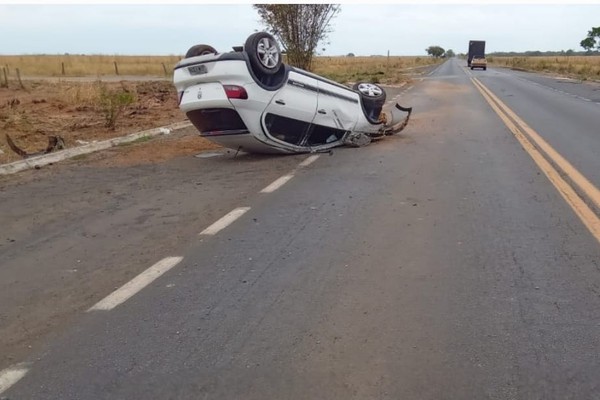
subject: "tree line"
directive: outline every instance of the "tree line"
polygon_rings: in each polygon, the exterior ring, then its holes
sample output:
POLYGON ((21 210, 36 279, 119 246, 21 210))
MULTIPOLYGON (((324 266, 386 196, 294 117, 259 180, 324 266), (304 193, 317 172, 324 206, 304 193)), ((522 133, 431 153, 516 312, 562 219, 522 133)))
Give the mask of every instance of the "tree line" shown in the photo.
MULTIPOLYGON (((580 42, 580 46, 586 50, 584 51, 576 51, 572 49, 556 51, 543 51, 507 52, 496 52, 488 53, 489 56, 506 57, 533 57, 544 56, 548 57, 557 56, 575 56, 600 55, 600 27, 593 27, 588 33, 586 37, 580 42)), ((453 57, 455 53, 451 50, 445 50, 441 47, 437 45, 433 45, 425 49, 428 55, 436 58, 443 57, 453 57)), ((465 56, 462 53, 458 56, 465 56)))

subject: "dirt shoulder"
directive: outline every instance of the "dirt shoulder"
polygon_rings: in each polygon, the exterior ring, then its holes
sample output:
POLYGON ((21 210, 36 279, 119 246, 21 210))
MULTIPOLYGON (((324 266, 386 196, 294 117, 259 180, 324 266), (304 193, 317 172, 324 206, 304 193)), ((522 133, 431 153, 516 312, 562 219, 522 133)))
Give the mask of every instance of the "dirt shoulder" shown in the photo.
MULTIPOLYGON (((124 80, 120 81, 84 81, 28 80, 23 82, 23 87, 12 81, 8 88, 0 88, 0 165, 22 159, 23 158, 10 149, 5 135, 9 135, 17 146, 28 152, 37 152, 46 148, 49 136, 60 136, 64 141, 67 149, 91 142, 104 140, 185 120, 185 115, 178 109, 176 92, 171 82, 163 80, 149 81, 124 80), (110 121, 114 121, 114 126, 110 126, 110 121)), ((194 147, 194 151, 201 150, 203 146, 214 148, 213 144, 195 137, 200 140, 194 147)), ((152 153, 139 155, 142 157, 152 156, 152 153)), ((148 152, 154 151, 149 147, 148 152)))

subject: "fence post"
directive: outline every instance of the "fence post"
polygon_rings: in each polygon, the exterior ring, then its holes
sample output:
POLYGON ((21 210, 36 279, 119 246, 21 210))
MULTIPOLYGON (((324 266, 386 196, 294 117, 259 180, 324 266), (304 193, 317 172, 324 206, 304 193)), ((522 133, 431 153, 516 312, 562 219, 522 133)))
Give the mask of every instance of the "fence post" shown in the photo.
POLYGON ((64 77, 65 73, 65 66, 64 62, 61 63, 61 68, 62 74, 64 77))
POLYGON ((21 88, 24 89, 25 89, 25 86, 23 84, 22 79, 21 81, 20 71, 17 67, 16 69, 16 72, 19 83, 21 88))
POLYGON ((164 72, 165 76, 169 75, 167 74, 167 70, 165 65, 163 62, 162 65, 164 72))
POLYGON ((7 71, 5 67, 3 67, 2 70, 3 70, 4 80, 3 84, 0 86, 7 88, 8 88, 8 84, 7 71))
POLYGON ((390 56, 390 52, 388 49, 387 51, 387 69, 386 67, 387 71, 385 71, 389 73, 390 56))
POLYGON ((114 62, 115 71, 116 75, 120 75, 119 74, 118 66, 116 61, 114 61, 114 62))

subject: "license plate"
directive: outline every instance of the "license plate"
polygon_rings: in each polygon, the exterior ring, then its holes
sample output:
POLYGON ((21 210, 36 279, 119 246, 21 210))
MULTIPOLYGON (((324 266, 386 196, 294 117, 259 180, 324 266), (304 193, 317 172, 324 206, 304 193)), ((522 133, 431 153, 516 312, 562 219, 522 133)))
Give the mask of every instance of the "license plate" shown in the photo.
POLYGON ((198 75, 207 73, 207 69, 206 65, 202 64, 198 65, 196 65, 188 67, 188 70, 191 75, 198 75))

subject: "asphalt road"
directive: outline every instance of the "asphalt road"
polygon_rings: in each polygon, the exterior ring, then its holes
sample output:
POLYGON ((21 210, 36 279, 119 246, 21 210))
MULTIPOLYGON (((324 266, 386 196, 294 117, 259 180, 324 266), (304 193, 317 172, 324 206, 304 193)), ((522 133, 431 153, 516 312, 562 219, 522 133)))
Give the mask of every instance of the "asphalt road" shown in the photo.
MULTIPOLYGON (((454 58, 402 91, 402 103, 414 106, 414 117, 402 135, 390 137, 363 148, 342 148, 317 156, 268 157, 230 154, 204 159, 190 157, 145 167, 105 168, 69 163, 2 181, 3 214, 0 253, 0 330, 5 350, 13 354, 1 360, 15 383, 0 396, 20 399, 596 399, 600 388, 600 245, 590 215, 577 213, 562 193, 489 104, 475 84, 480 82, 522 119, 595 186, 599 187, 600 110, 595 87, 503 70, 470 71, 454 58), (109 310, 86 310, 165 256, 183 259, 142 290, 109 310), (243 215, 213 235, 202 234, 214 221, 243 206, 243 215), (294 172, 285 184, 263 191, 283 175, 294 172), (47 328, 30 322, 39 313, 47 328)), ((576 191, 597 217, 593 193, 576 187, 576 191)), ((568 185, 576 180, 562 170, 568 185)))

